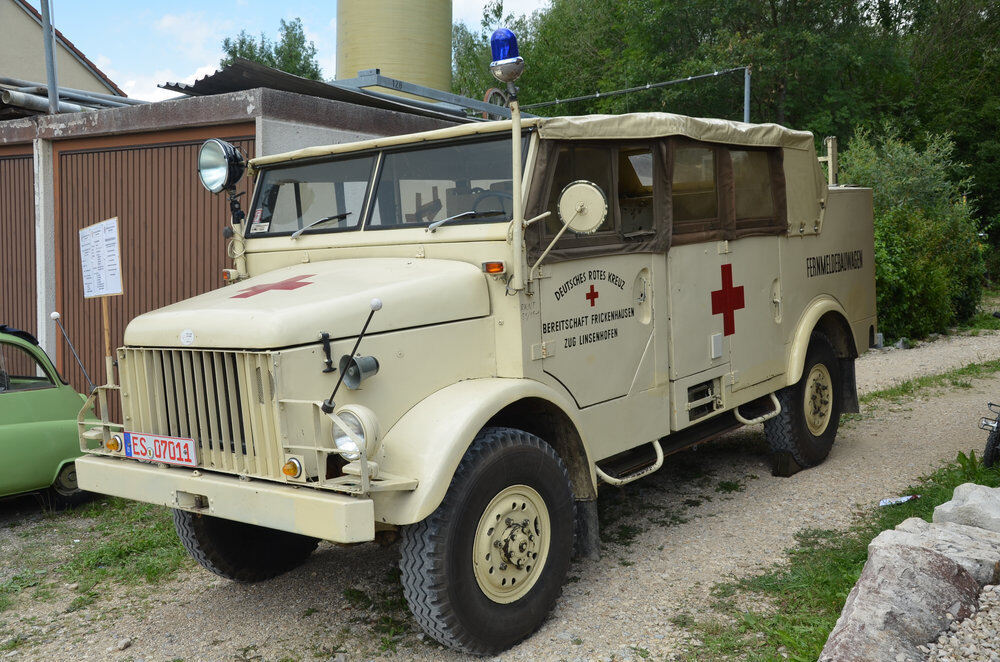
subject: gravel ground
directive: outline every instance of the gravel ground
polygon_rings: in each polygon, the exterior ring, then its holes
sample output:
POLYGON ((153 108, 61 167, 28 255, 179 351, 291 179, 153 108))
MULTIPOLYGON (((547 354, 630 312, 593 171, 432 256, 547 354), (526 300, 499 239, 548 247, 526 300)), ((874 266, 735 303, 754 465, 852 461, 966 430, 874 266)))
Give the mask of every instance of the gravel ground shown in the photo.
POLYGON ((996 638, 1000 628, 1000 586, 986 585, 980 595, 980 607, 977 613, 960 622, 952 622, 949 630, 941 634, 938 639, 927 646, 920 649, 927 654, 928 662, 940 661, 945 662, 1000 662, 1000 641, 996 638))
MULTIPOLYGON (((913 398, 902 404, 878 403, 861 418, 844 423, 829 459, 819 467, 788 478, 772 478, 760 426, 746 428, 700 449, 673 455, 659 473, 622 489, 603 488, 599 501, 602 529, 602 559, 576 563, 553 615, 533 637, 497 658, 505 660, 610 659, 668 658, 683 651, 696 651, 699 643, 683 625, 689 616, 706 612, 712 584, 780 561, 798 529, 845 527, 856 508, 899 493, 909 483, 963 451, 982 450, 986 438, 976 426, 988 399, 1000 400, 1000 375, 913 398)), ((425 640, 407 612, 393 605, 400 592, 393 575, 399 550, 370 544, 347 548, 324 543, 305 565, 284 576, 256 585, 238 585, 191 566, 166 583, 138 588, 105 587, 101 600, 82 610, 66 611, 75 594, 68 586, 46 601, 23 599, 0 617, 0 645, 19 635, 28 641, 0 659, 46 660, 365 660, 394 654, 382 649, 379 624, 397 625, 408 630, 392 642, 397 659, 460 660, 465 658, 425 640), (358 603, 351 588, 375 598, 376 607, 358 603)), ((857 366, 859 389, 866 392, 923 374, 935 374, 976 361, 1000 358, 1000 343, 994 334, 948 338, 907 350, 877 350, 861 358, 857 366)), ((47 533, 29 501, 0 502, 0 559, 19 553, 8 523, 26 519, 51 548, 71 547, 73 532, 47 533)))

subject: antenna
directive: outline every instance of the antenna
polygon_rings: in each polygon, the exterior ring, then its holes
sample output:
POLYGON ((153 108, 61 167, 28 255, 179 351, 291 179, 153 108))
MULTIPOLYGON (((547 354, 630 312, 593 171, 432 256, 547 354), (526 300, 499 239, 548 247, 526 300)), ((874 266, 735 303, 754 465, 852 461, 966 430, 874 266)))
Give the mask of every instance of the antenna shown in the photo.
MULTIPOLYGON (((350 354, 345 356, 354 357, 372 319, 376 311, 380 310, 383 304, 380 298, 373 298, 370 303, 370 312, 366 321, 350 354)), ((344 381, 347 365, 342 359, 340 367, 340 374, 336 384, 329 398, 322 403, 321 408, 324 413, 329 414, 333 412, 335 408, 334 398, 340 386, 344 381)), ((377 373, 377 361, 374 369, 377 373)))
POLYGON ((69 338, 67 333, 61 321, 61 313, 54 311, 50 314, 50 318, 58 323, 64 337, 81 369, 88 383, 89 388, 89 392, 93 392, 95 387, 73 345, 69 338))

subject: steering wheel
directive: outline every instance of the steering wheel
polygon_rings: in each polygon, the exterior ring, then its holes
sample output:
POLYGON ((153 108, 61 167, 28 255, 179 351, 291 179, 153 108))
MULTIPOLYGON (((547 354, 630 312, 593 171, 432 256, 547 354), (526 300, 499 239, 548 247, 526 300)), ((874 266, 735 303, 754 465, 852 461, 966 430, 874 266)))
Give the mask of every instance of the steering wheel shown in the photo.
POLYGON ((512 204, 513 197, 512 194, 503 191, 489 190, 485 190, 477 195, 472 204, 471 209, 472 211, 476 212, 480 211, 479 206, 482 202, 491 198, 496 198, 500 204, 500 211, 507 213, 504 203, 505 200, 510 200, 512 204))

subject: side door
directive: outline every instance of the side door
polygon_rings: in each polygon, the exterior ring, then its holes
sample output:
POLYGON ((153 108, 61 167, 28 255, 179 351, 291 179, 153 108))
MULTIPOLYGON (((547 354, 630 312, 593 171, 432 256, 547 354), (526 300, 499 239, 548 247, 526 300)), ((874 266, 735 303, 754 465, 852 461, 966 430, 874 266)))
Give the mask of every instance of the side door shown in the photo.
POLYGON ((80 455, 75 418, 83 403, 79 395, 71 387, 61 384, 51 367, 34 355, 34 351, 16 343, 0 340, 0 496, 47 487, 52 481, 61 462, 80 455))
POLYGON ((541 278, 537 280, 544 372, 566 387, 581 409, 653 387, 654 373, 652 264, 656 254, 635 249, 655 235, 654 174, 654 148, 650 145, 564 144, 558 148, 547 208, 554 212, 541 229, 539 245, 544 249, 563 225, 555 212, 559 195, 568 183, 582 179, 599 185, 608 200, 608 215, 603 225, 592 236, 563 236, 541 267, 541 278))
MULTIPOLYGON (((728 244, 728 260, 732 275, 732 283, 721 282, 721 290, 742 288, 742 307, 733 313, 740 321, 730 338, 733 391, 737 392, 783 373, 785 354, 781 301, 782 287, 778 235, 788 232, 784 204, 784 182, 779 149, 756 149, 731 147, 727 150, 732 176, 734 197, 733 210, 733 238, 728 244)), ((741 302, 729 300, 725 303, 731 307, 741 302)))

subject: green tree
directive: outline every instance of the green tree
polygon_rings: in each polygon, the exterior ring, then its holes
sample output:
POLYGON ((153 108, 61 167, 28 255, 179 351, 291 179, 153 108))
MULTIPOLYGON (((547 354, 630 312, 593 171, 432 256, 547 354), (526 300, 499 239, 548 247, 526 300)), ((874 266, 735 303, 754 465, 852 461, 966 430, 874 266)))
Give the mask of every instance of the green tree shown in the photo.
POLYGON ((226 56, 220 62, 221 66, 231 65, 235 58, 243 58, 302 77, 322 81, 322 73, 316 58, 316 48, 313 42, 306 39, 301 19, 295 18, 286 22, 283 18, 280 22, 278 41, 273 42, 262 32, 257 40, 245 31, 241 31, 235 38, 225 38, 222 45, 226 56))

